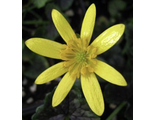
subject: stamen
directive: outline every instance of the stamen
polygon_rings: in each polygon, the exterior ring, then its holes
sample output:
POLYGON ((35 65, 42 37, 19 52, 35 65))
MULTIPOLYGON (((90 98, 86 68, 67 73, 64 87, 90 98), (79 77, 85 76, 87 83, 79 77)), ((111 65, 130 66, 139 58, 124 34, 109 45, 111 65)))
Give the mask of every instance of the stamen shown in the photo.
POLYGON ((85 75, 87 71, 86 67, 84 67, 81 69, 81 73, 84 75, 85 75))
POLYGON ((78 79, 80 77, 80 73, 81 65, 80 63, 78 64, 74 64, 71 66, 70 66, 68 71, 70 71, 72 76, 76 76, 78 79))
POLYGON ((89 72, 94 72, 94 70, 90 65, 87 67, 89 72))
POLYGON ((68 67, 75 63, 75 61, 73 60, 68 61, 64 62, 63 66, 66 67, 68 67))
POLYGON ((63 66, 67 68, 73 78, 79 78, 81 73, 82 74, 84 74, 82 75, 89 74, 90 72, 94 72, 94 66, 96 63, 96 59, 93 58, 96 58, 97 54, 96 51, 97 53, 97 48, 96 48, 92 46, 88 46, 87 48, 88 42, 86 40, 82 40, 79 38, 76 39, 72 40, 67 43, 67 45, 64 45, 64 49, 62 50, 61 51, 61 59, 67 61, 65 62, 64 62, 63 66))

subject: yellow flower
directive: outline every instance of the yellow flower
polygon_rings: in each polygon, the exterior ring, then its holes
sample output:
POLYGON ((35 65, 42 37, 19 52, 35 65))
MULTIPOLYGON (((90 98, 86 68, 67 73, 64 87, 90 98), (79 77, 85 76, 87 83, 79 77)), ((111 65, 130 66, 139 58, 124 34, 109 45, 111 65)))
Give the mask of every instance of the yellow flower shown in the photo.
POLYGON ((49 68, 39 75, 36 80, 34 84, 41 84, 46 83, 64 74, 64 76, 58 85, 53 96, 52 101, 52 106, 54 107, 60 104, 65 98, 71 89, 76 79, 77 78, 81 78, 81 84, 84 95, 89 105, 93 112, 100 116, 104 113, 104 101, 100 86, 98 81, 95 75, 95 73, 102 78, 111 83, 121 86, 126 86, 127 84, 125 80, 121 74, 112 67, 105 63, 101 61, 96 59, 97 55, 98 55, 106 51, 110 48, 119 40, 123 33, 125 28, 124 24, 118 24, 111 27, 106 30, 102 33, 89 45, 92 35, 96 16, 96 9, 93 3, 88 9, 85 15, 82 25, 80 36, 80 38, 78 38, 73 30, 69 24, 63 16, 57 10, 53 9, 52 12, 52 18, 56 28, 63 39, 67 44, 61 44, 57 42, 41 38, 31 38, 28 40, 26 42, 27 47, 34 52, 46 57, 64 60, 49 68))

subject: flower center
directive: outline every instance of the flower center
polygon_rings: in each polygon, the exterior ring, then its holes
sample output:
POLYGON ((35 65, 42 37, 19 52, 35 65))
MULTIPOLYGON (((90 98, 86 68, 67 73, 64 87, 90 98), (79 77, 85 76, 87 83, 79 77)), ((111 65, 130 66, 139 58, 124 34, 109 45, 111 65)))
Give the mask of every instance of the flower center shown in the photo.
POLYGON ((86 60, 86 56, 85 52, 80 52, 79 54, 79 52, 75 54, 75 58, 78 63, 83 62, 87 61, 86 60))
POLYGON ((61 52, 61 56, 62 60, 65 60, 64 65, 64 67, 68 68, 68 70, 74 78, 75 75, 78 79, 80 76, 80 74, 85 74, 83 75, 90 73, 90 72, 94 72, 94 67, 93 69, 94 65, 95 67, 96 61, 95 59, 97 55, 96 53, 97 49, 91 46, 86 47, 85 41, 82 40, 78 38, 78 39, 71 41, 66 45, 65 50, 62 50, 61 52))

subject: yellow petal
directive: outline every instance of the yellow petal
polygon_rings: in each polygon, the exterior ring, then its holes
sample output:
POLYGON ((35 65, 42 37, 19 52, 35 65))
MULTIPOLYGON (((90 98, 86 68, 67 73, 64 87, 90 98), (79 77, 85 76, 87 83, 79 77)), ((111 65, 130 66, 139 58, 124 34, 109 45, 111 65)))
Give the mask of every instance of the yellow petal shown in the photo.
POLYGON ((71 89, 76 79, 76 78, 71 77, 70 73, 69 72, 65 74, 65 75, 62 79, 57 87, 53 96, 52 102, 52 106, 54 107, 60 104, 65 98, 71 89))
POLYGON ((94 27, 96 14, 96 9, 94 4, 90 5, 90 6, 87 11, 83 20, 81 31, 80 38, 84 41, 85 40, 87 42, 87 46, 88 45, 91 39, 94 27))
POLYGON ((119 24, 115 25, 109 28, 102 33, 93 41, 91 45, 97 48, 98 50, 97 49, 97 54, 100 54, 106 51, 110 48, 119 40, 123 33, 125 29, 125 25, 123 24, 119 24))
POLYGON ((59 62, 61 63, 56 63, 58 64, 54 65, 43 72, 38 76, 35 82, 35 84, 43 84, 55 79, 62 75, 66 72, 67 72, 67 69, 64 67, 63 66, 64 62, 59 62))
POLYGON ((96 74, 107 81, 114 84, 121 86, 127 86, 127 83, 123 76, 116 70, 112 67, 105 63, 101 61, 97 60, 97 62, 94 68, 96 74))
POLYGON ((76 39, 76 37, 75 33, 67 21, 61 14, 61 13, 54 9, 52 11, 52 18, 56 28, 57 28, 57 29, 59 33, 66 43, 68 43, 68 41, 75 39, 76 39))
POLYGON ((32 38, 28 39, 25 43, 28 48, 34 52, 43 56, 57 59, 61 59, 60 55, 60 51, 65 48, 64 47, 62 44, 61 44, 54 41, 41 38, 32 38))
POLYGON ((86 99, 92 111, 96 114, 100 116, 103 114, 104 110, 104 102, 103 97, 100 86, 96 77, 94 73, 92 73, 88 75, 81 75, 81 83, 83 92, 86 99))

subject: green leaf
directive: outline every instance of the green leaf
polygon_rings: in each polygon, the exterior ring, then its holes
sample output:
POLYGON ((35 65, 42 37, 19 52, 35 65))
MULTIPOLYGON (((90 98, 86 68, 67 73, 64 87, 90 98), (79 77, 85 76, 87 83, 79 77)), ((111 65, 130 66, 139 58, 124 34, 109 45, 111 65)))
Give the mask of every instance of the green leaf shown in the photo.
POLYGON ((111 115, 105 120, 111 120, 115 117, 117 113, 119 113, 122 108, 128 103, 124 101, 111 113, 113 114, 109 114, 111 115))
POLYGON ((33 4, 38 8, 41 8, 45 6, 45 4, 49 1, 47 0, 33 0, 33 4))
MULTIPOLYGON (((46 94, 45 101, 44 99, 44 104, 38 107, 37 106, 36 112, 34 115, 33 113, 32 120, 51 120, 49 119, 53 117, 50 116, 54 116, 56 113, 55 114, 53 107, 52 109, 51 100, 52 96, 54 92, 54 90, 50 93, 46 94)), ((56 115, 55 118, 57 118, 56 115)), ((59 119, 59 116, 58 117, 59 119)))
POLYGON ((31 21, 27 20, 29 21, 22 21, 22 24, 27 25, 40 25, 38 24, 42 25, 45 25, 49 23, 49 21, 37 20, 29 20, 31 21))
POLYGON ((125 112, 125 116, 127 119, 128 120, 133 120, 133 105, 129 104, 128 105, 127 110, 125 112))
POLYGON ((32 60, 35 55, 36 54, 31 51, 26 47, 24 47, 22 53, 22 61, 25 62, 30 62, 30 64, 32 60))
POLYGON ((49 67, 48 61, 43 57, 39 55, 36 54, 33 58, 30 66, 26 67, 24 72, 23 73, 24 75, 30 78, 35 79, 36 79, 38 75, 42 73, 43 71, 49 67))
POLYGON ((55 90, 54 90, 50 93, 47 94, 43 105, 36 109, 36 113, 32 116, 32 120, 76 120, 74 119, 83 120, 100 120, 100 118, 93 113, 90 109, 87 103, 83 97, 82 99, 81 91, 75 87, 73 87, 73 88, 62 103, 58 106, 54 108, 52 106, 52 97, 55 90))

